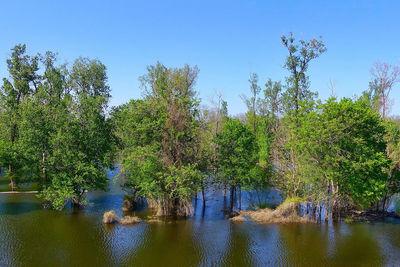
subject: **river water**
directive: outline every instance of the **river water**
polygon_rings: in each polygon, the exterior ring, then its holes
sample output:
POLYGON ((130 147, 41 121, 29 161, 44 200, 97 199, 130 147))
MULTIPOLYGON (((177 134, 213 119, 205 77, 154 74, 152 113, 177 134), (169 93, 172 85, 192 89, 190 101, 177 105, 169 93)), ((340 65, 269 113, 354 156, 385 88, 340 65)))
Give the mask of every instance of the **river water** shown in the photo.
MULTIPOLYGON (((96 192, 87 194, 91 204, 81 209, 67 208, 61 212, 44 209, 33 194, 0 194, 0 266, 400 266, 400 221, 394 219, 373 223, 300 224, 282 225, 261 225, 253 222, 233 223, 226 218, 221 210, 230 202, 224 203, 220 192, 209 192, 207 205, 204 210, 201 200, 195 205, 195 215, 187 219, 164 219, 158 223, 142 222, 134 226, 102 225, 102 216, 105 211, 113 209, 121 216, 121 206, 123 194, 118 185, 112 182, 117 170, 109 171, 110 185, 109 192, 96 192)), ((145 219, 149 215, 149 211, 143 210, 132 213, 145 219)))

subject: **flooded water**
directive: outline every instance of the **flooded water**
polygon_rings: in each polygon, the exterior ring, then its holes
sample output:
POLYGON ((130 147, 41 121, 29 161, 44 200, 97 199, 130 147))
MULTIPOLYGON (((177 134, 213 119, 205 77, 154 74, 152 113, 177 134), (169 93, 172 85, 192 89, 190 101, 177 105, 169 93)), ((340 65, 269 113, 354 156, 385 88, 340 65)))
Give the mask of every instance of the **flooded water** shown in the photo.
MULTIPOLYGON (((400 222, 396 220, 388 220, 384 222, 347 224, 343 223, 334 224, 280 225, 261 225, 252 222, 232 223, 226 219, 222 211, 225 204, 219 192, 209 192, 207 207, 203 210, 202 201, 197 201, 195 216, 185 220, 166 219, 159 223, 150 223, 142 222, 133 226, 110 225, 102 225, 103 212, 114 208, 121 217, 121 206, 123 194, 118 185, 111 185, 110 192, 95 192, 88 195, 91 205, 78 211, 68 207, 64 212, 59 212, 43 209, 39 201, 32 194, 0 194, 0 266, 387 266, 400 266, 400 222)), ((144 210, 134 213, 143 218, 150 214, 144 210)), ((109 172, 110 180, 116 174, 116 170, 109 172)))

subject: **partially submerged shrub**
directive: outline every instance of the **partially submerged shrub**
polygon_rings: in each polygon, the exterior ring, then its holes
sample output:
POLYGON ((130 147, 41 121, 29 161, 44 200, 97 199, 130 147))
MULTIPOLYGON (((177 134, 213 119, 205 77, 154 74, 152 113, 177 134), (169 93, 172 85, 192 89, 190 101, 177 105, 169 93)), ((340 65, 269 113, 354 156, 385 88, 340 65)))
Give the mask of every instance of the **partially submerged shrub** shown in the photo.
POLYGON ((242 211, 240 215, 249 216, 253 220, 260 223, 303 223, 310 222, 309 216, 299 216, 299 208, 300 202, 296 200, 292 199, 287 201, 286 201, 280 205, 274 210, 268 209, 268 208, 255 211, 242 211))
POLYGON ((116 215, 114 210, 110 210, 110 211, 105 212, 103 216, 103 223, 105 224, 109 224, 118 222, 118 218, 119 219, 116 215))
POLYGON ((231 218, 230 219, 231 222, 245 222, 246 220, 243 215, 239 214, 241 215, 235 216, 231 218))
POLYGON ((139 217, 135 216, 126 216, 123 218, 119 219, 119 221, 122 225, 135 224, 141 222, 141 219, 139 217))
POLYGON ((103 223, 106 224, 119 223, 123 225, 133 224, 141 222, 141 219, 135 216, 126 216, 122 218, 117 217, 114 210, 110 210, 110 211, 105 212, 103 216, 103 223))

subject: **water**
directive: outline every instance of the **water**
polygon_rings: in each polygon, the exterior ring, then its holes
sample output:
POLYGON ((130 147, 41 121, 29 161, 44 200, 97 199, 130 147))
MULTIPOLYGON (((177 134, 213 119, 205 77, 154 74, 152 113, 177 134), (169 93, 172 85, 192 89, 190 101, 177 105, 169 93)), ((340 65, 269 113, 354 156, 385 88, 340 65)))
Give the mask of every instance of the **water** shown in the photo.
MULTIPOLYGON (((251 222, 236 224, 226 219, 222 211, 225 203, 218 192, 209 192, 206 210, 200 200, 196 206, 196 215, 186 220, 165 219, 160 223, 142 223, 130 226, 112 225, 103 225, 101 221, 104 211, 114 208, 121 217, 121 206, 123 194, 117 185, 113 185, 108 193, 98 192, 88 194, 92 204, 84 209, 76 210, 68 207, 63 213, 44 209, 34 195, 24 194, 0 194, 0 266, 322 266, 400 266, 400 222, 393 219, 375 223, 338 224, 276 225, 261 225, 251 222)), ((149 215, 149 211, 144 210, 133 213, 143 218, 149 215)), ((110 179, 116 174, 116 170, 109 173, 110 179)))

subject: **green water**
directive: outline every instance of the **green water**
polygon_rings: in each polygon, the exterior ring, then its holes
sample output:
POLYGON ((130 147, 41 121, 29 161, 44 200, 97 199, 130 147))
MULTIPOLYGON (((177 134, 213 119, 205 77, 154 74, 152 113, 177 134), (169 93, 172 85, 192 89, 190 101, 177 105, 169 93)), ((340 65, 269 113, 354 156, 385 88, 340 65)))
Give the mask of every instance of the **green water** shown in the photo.
MULTIPOLYGON (((133 226, 103 225, 101 221, 103 212, 114 208, 121 217, 121 205, 123 194, 117 185, 112 185, 109 192, 97 192, 88 194, 92 205, 77 211, 70 207, 62 212, 44 210, 33 194, 0 194, 0 266, 386 266, 400 266, 400 221, 392 220, 370 224, 366 223, 348 224, 268 225, 261 225, 250 222, 235 224, 226 219, 221 211, 226 204, 217 192, 210 192, 206 210, 202 206, 202 202, 197 203, 195 216, 185 220, 166 219, 162 222, 149 224, 145 222, 133 226)), ((149 211, 143 210, 134 214, 144 218, 149 215, 149 211)), ((115 171, 109 173, 110 177, 115 176, 115 171)))

